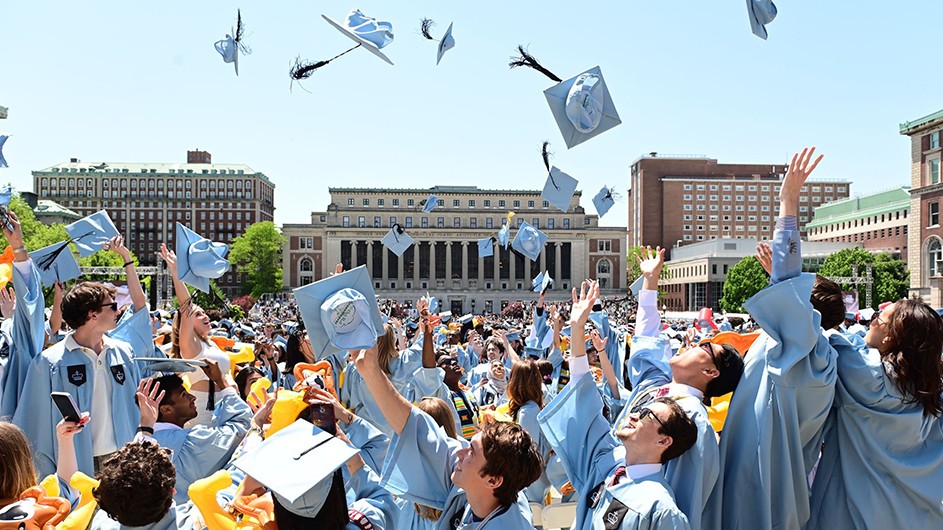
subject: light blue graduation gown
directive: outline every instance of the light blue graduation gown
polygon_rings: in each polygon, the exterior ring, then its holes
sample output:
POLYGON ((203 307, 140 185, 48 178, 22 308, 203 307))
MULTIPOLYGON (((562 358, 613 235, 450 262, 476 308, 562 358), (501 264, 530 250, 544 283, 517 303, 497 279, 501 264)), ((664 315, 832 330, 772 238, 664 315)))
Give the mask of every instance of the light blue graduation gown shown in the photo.
MULTIPOLYGON (((12 329, 8 339, 12 339, 9 348, 9 355, 0 380, 0 417, 11 419, 15 412, 23 392, 30 364, 43 349, 45 338, 45 317, 44 310, 45 302, 41 284, 41 275, 31 259, 30 264, 32 271, 28 283, 17 268, 13 265, 12 276, 16 299, 12 329)), ((46 402, 50 399, 47 393, 46 402)))
POLYGON ((252 413, 247 404, 234 392, 227 390, 225 395, 216 403, 211 426, 198 426, 188 429, 182 429, 175 426, 156 429, 153 436, 160 445, 173 451, 172 461, 176 469, 176 476, 174 500, 179 504, 184 504, 189 500, 188 489, 192 483, 208 476, 223 468, 227 464, 249 429, 252 413))
MULTIPOLYGON (((457 452, 464 447, 460 441, 447 437, 442 429, 437 426, 431 417, 414 407, 401 434, 393 438, 385 465, 381 484, 395 494, 411 501, 444 511, 435 528, 442 530, 450 530, 452 521, 457 518, 462 521, 469 517, 471 510, 464 491, 452 483, 451 475, 457 462, 457 452)), ((481 530, 533 530, 531 511, 524 496, 519 494, 516 503, 511 505, 507 510, 491 519, 481 530)))
POLYGON ((806 526, 808 530, 895 529, 929 530, 943 528, 943 423, 937 416, 924 416, 922 405, 908 402, 910 396, 902 394, 886 371, 879 352, 870 348, 857 336, 832 336, 832 343, 838 352, 837 366, 838 376, 834 404, 827 427, 823 452, 812 489, 811 516, 806 526))
POLYGON ((180 505, 173 503, 165 516, 159 521, 146 526, 136 527, 126 526, 113 519, 103 510, 97 510, 87 530, 192 530, 198 512, 189 501, 186 504, 180 505))
POLYGON ((659 472, 634 480, 624 476, 617 486, 606 487, 621 462, 613 450, 621 445, 610 432, 610 426, 601 413, 603 403, 590 375, 586 374, 573 380, 537 417, 545 436, 559 458, 573 486, 580 495, 574 528, 580 530, 609 528, 630 529, 690 529, 687 519, 675 503, 670 489, 659 472))
MULTIPOLYGON (((420 368, 414 373, 415 396, 417 400, 426 397, 435 397, 441 399, 451 406, 456 433, 461 437, 463 432, 463 426, 451 391, 444 381, 445 374, 443 369, 437 368, 420 368)), ((459 393, 469 409, 469 413, 473 424, 477 425, 477 418, 478 414, 477 403, 472 399, 471 391, 467 392, 459 389, 459 393)))
MULTIPOLYGON (((389 425, 372 395, 368 390, 364 381, 355 364, 351 362, 346 365, 344 377, 344 384, 340 394, 340 401, 355 414, 370 422, 388 436, 393 435, 393 430, 389 425)), ((389 365, 391 373, 388 378, 398 392, 409 401, 415 401, 414 392, 412 388, 413 374, 422 367, 422 343, 420 339, 412 346, 401 352, 399 356, 391 359, 389 365)))
MULTIPOLYGON (((355 510, 367 517, 376 530, 391 530, 396 528, 395 523, 398 515, 396 503, 391 493, 380 485, 380 479, 370 467, 366 465, 347 481, 347 488, 355 500, 348 503, 349 510, 355 510)), ((360 526, 352 522, 347 524, 347 530, 361 530, 360 526)))
MULTIPOLYGON (((92 411, 92 421, 96 421, 92 405, 94 381, 94 368, 88 356, 80 350, 68 350, 64 347, 67 341, 63 341, 44 351, 31 362, 19 405, 12 421, 23 430, 32 445, 34 462, 39 476, 54 474, 56 467, 57 443, 54 429, 61 418, 50 397, 52 391, 68 392, 74 399, 80 411, 92 411), (84 371, 84 383, 73 379, 77 371, 84 371)), ((99 357, 104 359, 112 374, 123 373, 123 383, 119 383, 115 377, 112 381, 112 422, 118 448, 134 439, 140 415, 134 399, 141 376, 137 364, 131 361, 131 348, 127 343, 115 341, 113 347, 102 351, 99 357)), ((74 440, 78 469, 89 476, 94 475, 91 428, 86 428, 74 436, 74 440)), ((97 418, 99 422, 108 418, 97 418)))
POLYGON ((529 401, 518 409, 516 421, 531 437, 539 450, 543 469, 539 478, 524 490, 526 496, 529 502, 543 503, 547 492, 551 486, 546 473, 546 468, 552 449, 541 431, 537 417, 541 410, 537 403, 533 401, 529 401))
POLYGON ((626 345, 625 334, 619 332, 610 325, 607 311, 592 311, 589 317, 597 327, 601 338, 608 339, 605 353, 613 368, 617 382, 623 384, 623 377, 626 358, 626 345))
POLYGON ((459 345, 457 347, 457 353, 459 365, 463 368, 462 382, 466 383, 471 372, 479 363, 479 355, 473 351, 470 345, 466 344, 465 346, 459 345))

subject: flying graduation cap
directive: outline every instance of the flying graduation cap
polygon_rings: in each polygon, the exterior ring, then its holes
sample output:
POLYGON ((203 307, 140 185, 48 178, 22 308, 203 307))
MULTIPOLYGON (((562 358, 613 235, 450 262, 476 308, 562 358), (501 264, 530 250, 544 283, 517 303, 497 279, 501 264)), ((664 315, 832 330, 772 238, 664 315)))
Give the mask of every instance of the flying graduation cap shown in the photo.
POLYGON ((0 168, 5 168, 9 167, 3 155, 2 150, 5 143, 9 137, 9 135, 0 135, 0 168))
POLYGON ((605 215, 611 208, 615 204, 615 200, 620 197, 616 194, 615 195, 614 189, 607 186, 605 186, 593 197, 593 203, 596 209, 598 216, 601 217, 605 215))
POLYGON ((541 196, 551 204, 565 213, 568 211, 570 203, 577 187, 578 181, 549 163, 550 154, 548 150, 549 146, 549 142, 545 141, 542 147, 542 155, 544 164, 548 171, 548 177, 542 192, 541 196))
POLYGON ((222 40, 216 42, 215 47, 217 51, 222 57, 225 63, 233 63, 235 68, 235 72, 238 77, 239 71, 239 63, 238 59, 240 54, 247 55, 253 52, 243 41, 245 27, 244 26, 241 17, 241 10, 237 10, 237 23, 235 29, 222 40))
POLYGON ((770 0, 746 0, 751 28, 753 34, 766 41, 768 34, 765 26, 773 21, 777 14, 777 9, 774 3, 770 0))
POLYGON ((68 246, 72 239, 58 243, 30 252, 30 257, 34 262, 39 270, 42 282, 45 287, 52 287, 57 281, 61 283, 77 278, 82 275, 79 265, 68 246))
POLYGON ((493 237, 488 237, 490 238, 479 239, 477 243, 478 243, 478 254, 480 258, 492 257, 494 254, 494 244, 497 238, 493 237))
MULTIPOLYGON (((450 24, 444 35, 438 44, 437 59, 437 65, 438 65, 445 52, 454 47, 456 42, 452 36, 452 31, 453 23, 450 24)), ((431 41, 437 40, 431 35, 431 30, 434 25, 434 21, 424 17, 421 21, 420 33, 423 37, 431 41)))
POLYGON ((105 209, 95 213, 66 226, 65 230, 78 249, 81 256, 86 257, 102 249, 104 245, 120 234, 105 209))
POLYGON ((405 251, 413 244, 414 240, 399 223, 395 223, 381 241, 389 250, 398 256, 402 256, 405 251))
POLYGON ((532 281, 532 286, 533 292, 540 293, 544 293, 547 289, 552 289, 554 282, 550 275, 548 271, 544 271, 536 276, 532 281))
POLYGON ((498 233, 497 238, 500 245, 507 249, 510 241, 510 233, 509 235, 511 220, 515 214, 514 212, 508 212, 506 219, 498 233))
POLYGON ((426 213, 430 213, 434 210, 438 203, 438 199, 436 195, 430 194, 428 198, 423 200, 419 203, 422 208, 422 212, 426 213))
POLYGON ((534 69, 558 83, 544 92, 554 118, 568 148, 575 146, 621 123, 600 70, 598 66, 583 72, 565 81, 545 68, 520 45, 518 49, 520 56, 512 57, 509 66, 513 68, 522 66, 534 69))

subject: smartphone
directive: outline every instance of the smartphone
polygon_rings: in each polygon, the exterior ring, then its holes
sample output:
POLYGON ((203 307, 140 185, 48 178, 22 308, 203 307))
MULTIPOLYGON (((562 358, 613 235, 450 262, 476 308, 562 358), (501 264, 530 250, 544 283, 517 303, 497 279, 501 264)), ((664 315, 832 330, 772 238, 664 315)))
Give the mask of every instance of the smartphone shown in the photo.
POLYGON ((336 421, 333 404, 328 403, 314 403, 310 408, 310 419, 313 424, 332 435, 336 435, 336 421))
POLYGON ((65 392, 52 392, 51 397, 63 417, 66 421, 79 423, 81 420, 81 416, 77 406, 74 400, 70 394, 65 392))

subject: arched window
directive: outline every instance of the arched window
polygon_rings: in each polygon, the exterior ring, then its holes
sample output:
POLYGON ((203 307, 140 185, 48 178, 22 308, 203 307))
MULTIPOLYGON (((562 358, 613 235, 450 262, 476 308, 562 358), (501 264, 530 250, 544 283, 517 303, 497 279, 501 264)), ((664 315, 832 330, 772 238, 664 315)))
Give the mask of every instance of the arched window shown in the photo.
POLYGON ((597 262, 596 271, 596 278, 599 283, 599 287, 603 289, 611 288, 612 272, 612 263, 607 259, 602 259, 597 262))
POLYGON ((939 238, 934 236, 929 239, 926 245, 926 252, 927 264, 926 269, 928 277, 938 276, 943 274, 943 270, 941 270, 941 262, 943 262, 943 243, 939 238))
POLYGON ((313 265, 311 259, 305 258, 300 261, 299 267, 301 272, 313 272, 313 265))

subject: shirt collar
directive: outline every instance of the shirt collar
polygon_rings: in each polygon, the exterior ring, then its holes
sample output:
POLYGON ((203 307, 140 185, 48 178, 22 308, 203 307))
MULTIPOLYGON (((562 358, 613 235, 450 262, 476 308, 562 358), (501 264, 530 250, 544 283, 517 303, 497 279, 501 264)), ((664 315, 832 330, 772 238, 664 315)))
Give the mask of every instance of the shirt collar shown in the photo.
POLYGON ((628 466, 626 468, 626 475, 634 481, 641 478, 660 472, 663 464, 657 463, 650 463, 648 464, 639 464, 628 466))
POLYGON ((703 392, 698 389, 684 384, 674 382, 669 384, 670 393, 675 395, 680 394, 687 395, 695 397, 700 400, 703 400, 704 395, 703 392))
MULTIPOLYGON (((93 350, 81 345, 76 342, 72 333, 70 333, 65 337, 64 347, 68 350, 79 350, 91 355, 97 355, 93 350)), ((116 344, 116 341, 107 335, 102 336, 103 347, 102 352, 112 349, 116 344)))

